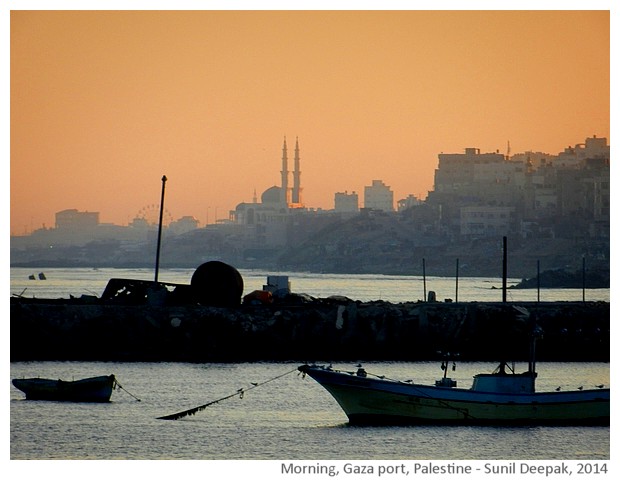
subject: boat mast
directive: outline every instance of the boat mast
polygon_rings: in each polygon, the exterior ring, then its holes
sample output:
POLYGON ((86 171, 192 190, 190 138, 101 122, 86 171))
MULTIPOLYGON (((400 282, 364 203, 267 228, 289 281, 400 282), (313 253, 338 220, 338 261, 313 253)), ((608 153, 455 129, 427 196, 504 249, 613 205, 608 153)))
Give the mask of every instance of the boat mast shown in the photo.
POLYGON ((530 367, 529 369, 533 378, 537 377, 536 368, 536 343, 538 338, 542 338, 544 333, 543 329, 537 324, 537 316, 535 311, 530 314, 529 322, 531 326, 530 335, 531 335, 530 348, 530 367))

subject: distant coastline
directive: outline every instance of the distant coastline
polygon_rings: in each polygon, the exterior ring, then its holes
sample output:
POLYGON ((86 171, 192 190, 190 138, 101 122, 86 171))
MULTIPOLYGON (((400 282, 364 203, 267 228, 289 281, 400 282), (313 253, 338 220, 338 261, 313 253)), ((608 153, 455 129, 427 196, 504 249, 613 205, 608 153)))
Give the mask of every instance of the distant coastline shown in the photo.
MULTIPOLYGON (((584 280, 582 272, 568 269, 556 269, 540 273, 540 284, 537 276, 526 276, 511 274, 512 279, 522 277, 521 283, 508 288, 517 289, 554 288, 582 288, 584 280)), ((252 269, 277 271, 335 274, 365 274, 388 275, 421 275, 419 269, 402 266, 386 266, 374 269, 334 269, 320 268, 315 270, 310 268, 280 268, 272 264, 241 263, 234 266, 241 269, 252 269)), ((119 264, 104 262, 99 263, 64 260, 41 260, 43 261, 21 262, 11 263, 10 268, 30 268, 36 270, 51 268, 98 268, 139 269, 152 268, 153 264, 146 262, 140 262, 119 264)), ((587 269, 585 280, 587 288, 610 288, 610 269, 603 266, 587 269)), ((481 277, 498 276, 498 272, 485 270, 474 271, 470 269, 466 277, 481 277)), ((432 276, 451 278, 455 277, 455 272, 449 272, 449 268, 444 265, 437 271, 432 272, 432 276)), ((188 262, 181 262, 177 263, 164 263, 162 268, 193 268, 197 265, 188 262)))
MULTIPOLYGON (((458 254, 444 248, 437 248, 436 255, 429 251, 429 256, 424 258, 425 266, 423 270, 422 258, 412 258, 411 254, 401 256, 352 256, 339 258, 327 256, 311 258, 302 254, 295 258, 294 254, 282 255, 272 254, 262 258, 248 259, 232 255, 222 255, 201 259, 206 260, 216 259, 230 264, 239 269, 262 270, 277 272, 303 272, 333 274, 421 275, 452 278, 457 275, 457 260, 459 264, 458 273, 459 277, 501 277, 502 273, 500 255, 488 255, 474 251, 458 254)), ((542 255, 537 259, 535 247, 530 248, 526 245, 510 255, 508 262, 508 277, 523 279, 515 288, 579 288, 583 286, 583 257, 575 251, 558 249, 555 253, 542 255), (537 280, 537 261, 542 265, 540 285, 537 280)), ((10 268, 30 268, 36 270, 50 268, 103 268, 136 269, 153 268, 153 259, 147 258, 131 261, 126 259, 118 260, 92 257, 79 259, 61 258, 39 258, 29 260, 11 261, 10 268)), ((610 288, 610 267, 608 261, 588 258, 585 270, 585 280, 587 288, 610 288)), ((164 259, 161 263, 161 268, 196 268, 200 262, 193 259, 164 259)))

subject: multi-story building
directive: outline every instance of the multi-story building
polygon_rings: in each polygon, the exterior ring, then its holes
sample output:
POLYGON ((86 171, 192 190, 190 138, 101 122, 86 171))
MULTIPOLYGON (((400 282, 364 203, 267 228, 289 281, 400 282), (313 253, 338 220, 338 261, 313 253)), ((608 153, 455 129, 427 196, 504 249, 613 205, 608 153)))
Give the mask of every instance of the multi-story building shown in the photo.
POLYGON ((514 162, 518 162, 523 164, 527 167, 528 171, 538 168, 545 164, 549 164, 553 163, 557 157, 556 155, 551 155, 547 153, 527 151, 523 153, 519 153, 512 155, 509 159, 509 161, 514 162))
POLYGON ((394 199, 392 190, 380 180, 373 180, 371 186, 364 186, 364 208, 368 209, 379 210, 387 212, 394 212, 394 199))
MULTIPOLYGON (((496 174, 495 172, 501 169, 505 161, 505 157, 498 153, 489 153, 481 154, 479 149, 475 148, 466 148, 464 154, 438 154, 439 162, 438 167, 435 171, 435 178, 434 191, 441 194, 446 193, 451 193, 466 196, 475 191, 474 188, 476 181, 483 181, 496 174)), ((499 177, 503 178, 505 174, 500 174, 499 177)))
POLYGON ((509 204, 519 200, 525 184, 526 165, 522 162, 517 161, 509 162, 503 154, 497 153, 482 153, 476 148, 466 148, 464 154, 439 154, 439 165, 435 172, 434 195, 448 195, 464 204, 488 203, 499 204, 509 204))
POLYGON ((76 209, 68 209, 55 213, 55 227, 58 229, 72 229, 76 230, 80 229, 96 227, 99 223, 99 212, 81 212, 76 209))
POLYGON ((194 230, 198 228, 198 220, 191 216, 184 216, 176 220, 171 222, 168 226, 170 232, 175 235, 179 235, 194 230))
POLYGON ((585 143, 567 147, 564 151, 558 154, 554 162, 556 167, 584 167, 586 160, 597 159, 605 159, 609 160, 610 156, 610 148, 607 144, 607 139, 603 137, 599 138, 594 136, 590 138, 586 138, 585 143))
POLYGON ((402 211, 415 206, 421 205, 424 202, 412 194, 410 194, 405 198, 397 201, 397 211, 402 211))
POLYGON ((517 219, 515 213, 515 207, 511 206, 470 206, 461 208, 460 231, 461 236, 481 236, 506 235, 515 229, 517 219))
POLYGON ((435 173, 435 189, 428 195, 427 203, 437 206, 441 212, 441 222, 452 234, 482 234, 507 227, 519 233, 520 226, 527 225, 530 232, 545 225, 553 225, 553 234, 566 235, 584 234, 601 235, 601 231, 608 228, 610 199, 609 150, 606 139, 594 137, 574 147, 569 147, 556 156, 547 154, 530 152, 515 155, 509 159, 498 153, 481 154, 477 148, 467 148, 464 154, 440 154, 438 167, 435 173), (481 211, 484 207, 511 208, 510 221, 503 225, 479 221, 489 217, 481 211))
POLYGON ((346 192, 339 192, 335 193, 334 202, 335 206, 334 208, 335 212, 340 213, 355 213, 359 212, 359 200, 358 195, 355 191, 349 194, 350 193, 346 192))

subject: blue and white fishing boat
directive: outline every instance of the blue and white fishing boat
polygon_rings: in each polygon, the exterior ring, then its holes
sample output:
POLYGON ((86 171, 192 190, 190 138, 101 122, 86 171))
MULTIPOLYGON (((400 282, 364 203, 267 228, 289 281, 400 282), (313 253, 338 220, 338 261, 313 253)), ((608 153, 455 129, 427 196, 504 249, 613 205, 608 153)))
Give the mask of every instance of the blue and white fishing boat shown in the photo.
POLYGON ((523 373, 511 373, 503 361, 493 373, 482 373, 474 376, 471 388, 459 388, 455 381, 445 375, 433 385, 424 385, 370 376, 361 366, 355 371, 348 372, 335 370, 330 367, 311 365, 301 365, 299 370, 313 378, 332 395, 346 414, 350 424, 429 424, 506 425, 610 425, 610 389, 600 385, 591 389, 564 391, 535 392, 536 373, 532 367, 523 373))

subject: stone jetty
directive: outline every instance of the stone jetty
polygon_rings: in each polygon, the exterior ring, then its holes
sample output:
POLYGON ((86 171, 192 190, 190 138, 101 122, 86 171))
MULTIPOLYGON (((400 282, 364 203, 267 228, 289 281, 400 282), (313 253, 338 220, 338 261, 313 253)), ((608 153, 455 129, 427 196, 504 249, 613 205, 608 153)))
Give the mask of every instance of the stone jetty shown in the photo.
POLYGON ((97 302, 12 298, 10 306, 11 361, 56 360, 224 362, 267 361, 358 361, 389 360, 404 361, 435 360, 449 353, 467 361, 528 360, 532 325, 538 325, 540 332, 536 347, 537 361, 610 361, 610 304, 606 302, 542 302, 538 303, 434 302, 397 303, 355 301, 340 297, 324 299, 312 299, 306 303, 241 304, 233 307, 190 305, 117 305, 97 302))

